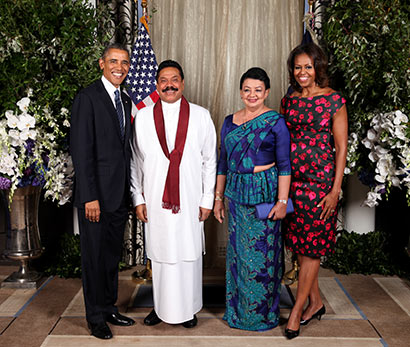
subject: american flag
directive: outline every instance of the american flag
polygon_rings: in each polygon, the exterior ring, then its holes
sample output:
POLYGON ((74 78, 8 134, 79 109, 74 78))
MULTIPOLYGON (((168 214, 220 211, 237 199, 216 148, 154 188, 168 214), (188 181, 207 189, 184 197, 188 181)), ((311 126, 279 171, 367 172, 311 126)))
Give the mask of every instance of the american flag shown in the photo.
MULTIPOLYGON (((158 67, 154 51, 153 51, 145 17, 141 17, 141 21, 142 25, 132 51, 130 69, 126 81, 128 93, 133 102, 138 110, 155 103, 160 98, 156 89, 156 82, 155 78, 158 67)), ((136 117, 134 113, 132 117, 136 117)))

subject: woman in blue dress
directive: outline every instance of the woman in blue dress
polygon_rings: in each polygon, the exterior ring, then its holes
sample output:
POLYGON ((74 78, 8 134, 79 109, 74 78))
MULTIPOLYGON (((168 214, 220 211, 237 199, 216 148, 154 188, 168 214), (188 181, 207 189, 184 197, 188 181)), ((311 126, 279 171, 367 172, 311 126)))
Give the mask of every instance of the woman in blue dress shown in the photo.
POLYGON ((261 331, 271 329, 279 324, 279 306, 282 272, 280 220, 285 217, 290 183, 290 137, 283 116, 269 108, 264 103, 269 93, 270 87, 269 78, 264 70, 255 67, 250 69, 240 78, 240 95, 245 107, 239 111, 226 117, 221 132, 221 145, 215 199, 214 215, 221 224, 225 216, 223 197, 228 198, 229 212, 228 230, 229 234, 226 259, 226 311, 223 319, 232 327, 246 330, 261 331), (256 216, 256 204, 276 202, 265 219, 256 216))

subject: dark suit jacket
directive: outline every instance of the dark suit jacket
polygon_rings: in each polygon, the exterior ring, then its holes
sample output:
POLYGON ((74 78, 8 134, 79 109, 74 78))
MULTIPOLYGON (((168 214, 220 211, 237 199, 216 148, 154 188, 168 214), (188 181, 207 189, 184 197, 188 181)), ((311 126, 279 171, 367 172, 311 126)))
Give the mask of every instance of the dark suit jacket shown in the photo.
POLYGON ((84 208, 84 203, 95 200, 99 200, 101 211, 112 212, 118 209, 122 201, 124 193, 128 195, 130 178, 130 161, 131 153, 130 142, 133 132, 131 128, 131 100, 126 94, 120 93, 125 111, 125 140, 121 139, 119 123, 115 108, 101 80, 97 80, 93 84, 79 92, 74 101, 72 109, 70 141, 70 149, 75 171, 74 192, 74 207, 84 208))

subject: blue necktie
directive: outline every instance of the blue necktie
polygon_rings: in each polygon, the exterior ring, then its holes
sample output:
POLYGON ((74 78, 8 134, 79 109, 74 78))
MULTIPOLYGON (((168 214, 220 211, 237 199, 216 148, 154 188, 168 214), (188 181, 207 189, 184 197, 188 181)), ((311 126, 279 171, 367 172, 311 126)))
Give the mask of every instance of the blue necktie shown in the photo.
POLYGON ((121 100, 120 98, 120 94, 118 90, 115 90, 114 95, 115 93, 115 98, 116 110, 119 122, 121 135, 122 139, 124 138, 124 118, 121 100))

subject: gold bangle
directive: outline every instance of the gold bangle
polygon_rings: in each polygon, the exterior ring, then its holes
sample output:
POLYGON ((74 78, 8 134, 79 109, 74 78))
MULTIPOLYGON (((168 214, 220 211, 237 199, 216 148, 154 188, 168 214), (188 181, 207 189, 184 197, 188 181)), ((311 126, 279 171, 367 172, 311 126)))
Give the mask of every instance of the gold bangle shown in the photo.
POLYGON ((223 198, 219 196, 216 196, 215 199, 215 201, 223 201, 223 198))

